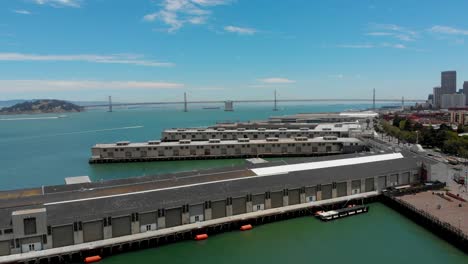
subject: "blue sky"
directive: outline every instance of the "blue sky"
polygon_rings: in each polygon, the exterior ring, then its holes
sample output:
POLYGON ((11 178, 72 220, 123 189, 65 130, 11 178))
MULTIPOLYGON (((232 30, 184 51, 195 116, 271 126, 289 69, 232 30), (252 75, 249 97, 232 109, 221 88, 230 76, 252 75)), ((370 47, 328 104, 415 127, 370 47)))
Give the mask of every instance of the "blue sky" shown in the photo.
POLYGON ((377 1, 366 0, 358 1, 335 0, 319 1, 297 0, 280 1, 264 0, 0 0, 0 100, 19 98, 59 98, 73 100, 103 100, 109 94, 119 101, 178 100, 186 91, 191 99, 220 99, 271 98, 274 90, 283 98, 370 98, 374 87, 379 98, 425 98, 440 81, 440 71, 457 70, 459 88, 468 77, 468 20, 466 16, 468 2, 463 0, 441 1, 411 1, 407 0, 377 1))

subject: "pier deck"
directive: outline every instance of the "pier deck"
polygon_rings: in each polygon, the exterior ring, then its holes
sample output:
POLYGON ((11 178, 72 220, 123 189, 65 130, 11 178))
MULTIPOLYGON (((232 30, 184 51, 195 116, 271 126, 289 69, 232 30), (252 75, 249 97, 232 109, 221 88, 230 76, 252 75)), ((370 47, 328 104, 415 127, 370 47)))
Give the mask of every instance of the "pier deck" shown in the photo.
POLYGON ((459 201, 455 199, 451 198, 452 202, 446 200, 432 193, 432 191, 421 192, 421 193, 405 195, 397 198, 419 209, 424 211, 437 218, 441 221, 446 222, 453 226, 453 227, 461 229, 465 235, 468 235, 468 203, 459 201), (459 204, 462 204, 462 207, 459 207, 459 204))

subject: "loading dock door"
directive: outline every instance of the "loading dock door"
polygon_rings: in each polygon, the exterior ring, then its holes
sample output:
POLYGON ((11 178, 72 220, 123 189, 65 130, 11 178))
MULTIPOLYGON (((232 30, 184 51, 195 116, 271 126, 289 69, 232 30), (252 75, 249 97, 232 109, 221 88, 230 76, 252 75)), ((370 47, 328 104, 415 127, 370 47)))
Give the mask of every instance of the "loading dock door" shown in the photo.
POLYGON ((151 212, 147 213, 143 213, 139 215, 140 232, 144 232, 157 229, 157 213, 155 212, 151 212))
POLYGON ((333 198, 332 197, 332 185, 330 184, 326 185, 322 185, 322 200, 329 199, 333 198))
POLYGON ((293 190, 289 190, 289 205, 299 204, 300 202, 300 194, 299 189, 295 189, 293 190))
POLYGON ((177 226, 182 224, 181 208, 172 208, 174 209, 170 209, 166 210, 166 226, 168 227, 172 227, 177 226))
POLYGON ((386 188, 387 184, 386 186, 386 176, 379 176, 378 179, 378 191, 381 191, 386 188))
POLYGON ((221 218, 226 216, 226 204, 225 200, 221 200, 223 201, 216 201, 212 202, 212 219, 221 218))
POLYGON ((341 183, 337 183, 337 197, 339 197, 346 196, 347 194, 347 183, 345 182, 339 182, 341 183))
POLYGON ((101 220, 98 221, 90 222, 83 223, 83 238, 84 242, 89 242, 93 241, 102 240, 103 238, 103 225, 101 220))
POLYGON ((131 233, 131 221, 130 216, 122 216, 124 217, 113 218, 112 221, 112 236, 115 237, 123 236, 132 234, 131 233))
POLYGON ((0 256, 9 255, 10 253, 10 241, 0 241, 0 256))
POLYGON ((278 191, 276 192, 271 192, 271 207, 273 208, 282 207, 283 205, 283 191, 278 191))
POLYGON ((241 214, 246 213, 246 198, 244 197, 241 197, 237 198, 233 198, 232 205, 233 215, 241 214))
POLYGON ((374 191, 375 187, 374 186, 374 178, 367 178, 365 181, 365 189, 366 187, 365 191, 367 192, 374 191))
POLYGON ((410 172, 404 172, 406 173, 402 173, 401 176, 401 184, 409 184, 410 182, 410 172))
POLYGON ((73 226, 71 225, 64 225, 66 226, 53 227, 52 230, 52 235, 53 247, 61 247, 71 245, 75 244, 74 243, 73 230, 73 226))

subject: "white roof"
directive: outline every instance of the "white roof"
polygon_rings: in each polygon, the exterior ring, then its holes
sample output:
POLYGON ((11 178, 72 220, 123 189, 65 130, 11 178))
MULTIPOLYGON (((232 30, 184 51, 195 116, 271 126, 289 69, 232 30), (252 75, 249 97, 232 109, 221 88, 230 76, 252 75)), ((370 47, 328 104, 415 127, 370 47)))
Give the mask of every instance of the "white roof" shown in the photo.
POLYGON ((65 178, 65 182, 67 185, 72 184, 86 183, 90 183, 91 181, 89 177, 90 176, 77 176, 75 177, 69 177, 65 178))
POLYGON ((401 153, 392 153, 390 154, 374 155, 370 156, 353 158, 334 160, 314 162, 278 166, 252 169, 253 172, 258 176, 264 176, 278 174, 283 174, 291 172, 318 169, 351 165, 363 164, 366 163, 384 161, 404 158, 401 153))

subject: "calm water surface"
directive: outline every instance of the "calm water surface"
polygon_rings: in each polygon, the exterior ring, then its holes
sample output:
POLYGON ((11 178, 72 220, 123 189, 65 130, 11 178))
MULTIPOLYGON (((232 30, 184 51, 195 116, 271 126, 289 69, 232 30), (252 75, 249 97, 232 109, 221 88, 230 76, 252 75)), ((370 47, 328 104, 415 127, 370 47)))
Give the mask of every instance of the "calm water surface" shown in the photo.
MULTIPOLYGON (((89 165, 90 147, 99 142, 113 142, 121 140, 140 141, 159 139, 161 131, 165 128, 207 126, 218 121, 264 119, 270 116, 306 112, 338 111, 366 108, 370 105, 336 105, 312 104, 300 106, 288 106, 278 112, 271 111, 271 106, 238 106, 234 112, 194 109, 186 114, 175 108, 117 110, 111 114, 100 110, 74 114, 67 114, 67 118, 47 119, 9 120, 3 119, 53 117, 58 115, 10 116, 0 116, 0 190, 33 187, 63 183, 66 176, 89 175, 93 181, 109 179, 243 164, 244 160, 185 161, 121 164, 89 165)), ((289 263, 295 262, 307 263, 468 263, 468 258, 465 254, 383 205, 373 204, 370 213, 329 223, 322 223, 314 219, 305 217, 256 227, 250 232, 233 232, 215 236, 203 242, 187 241, 159 248, 125 254, 106 259, 103 263, 111 264, 124 263, 289 263)))

